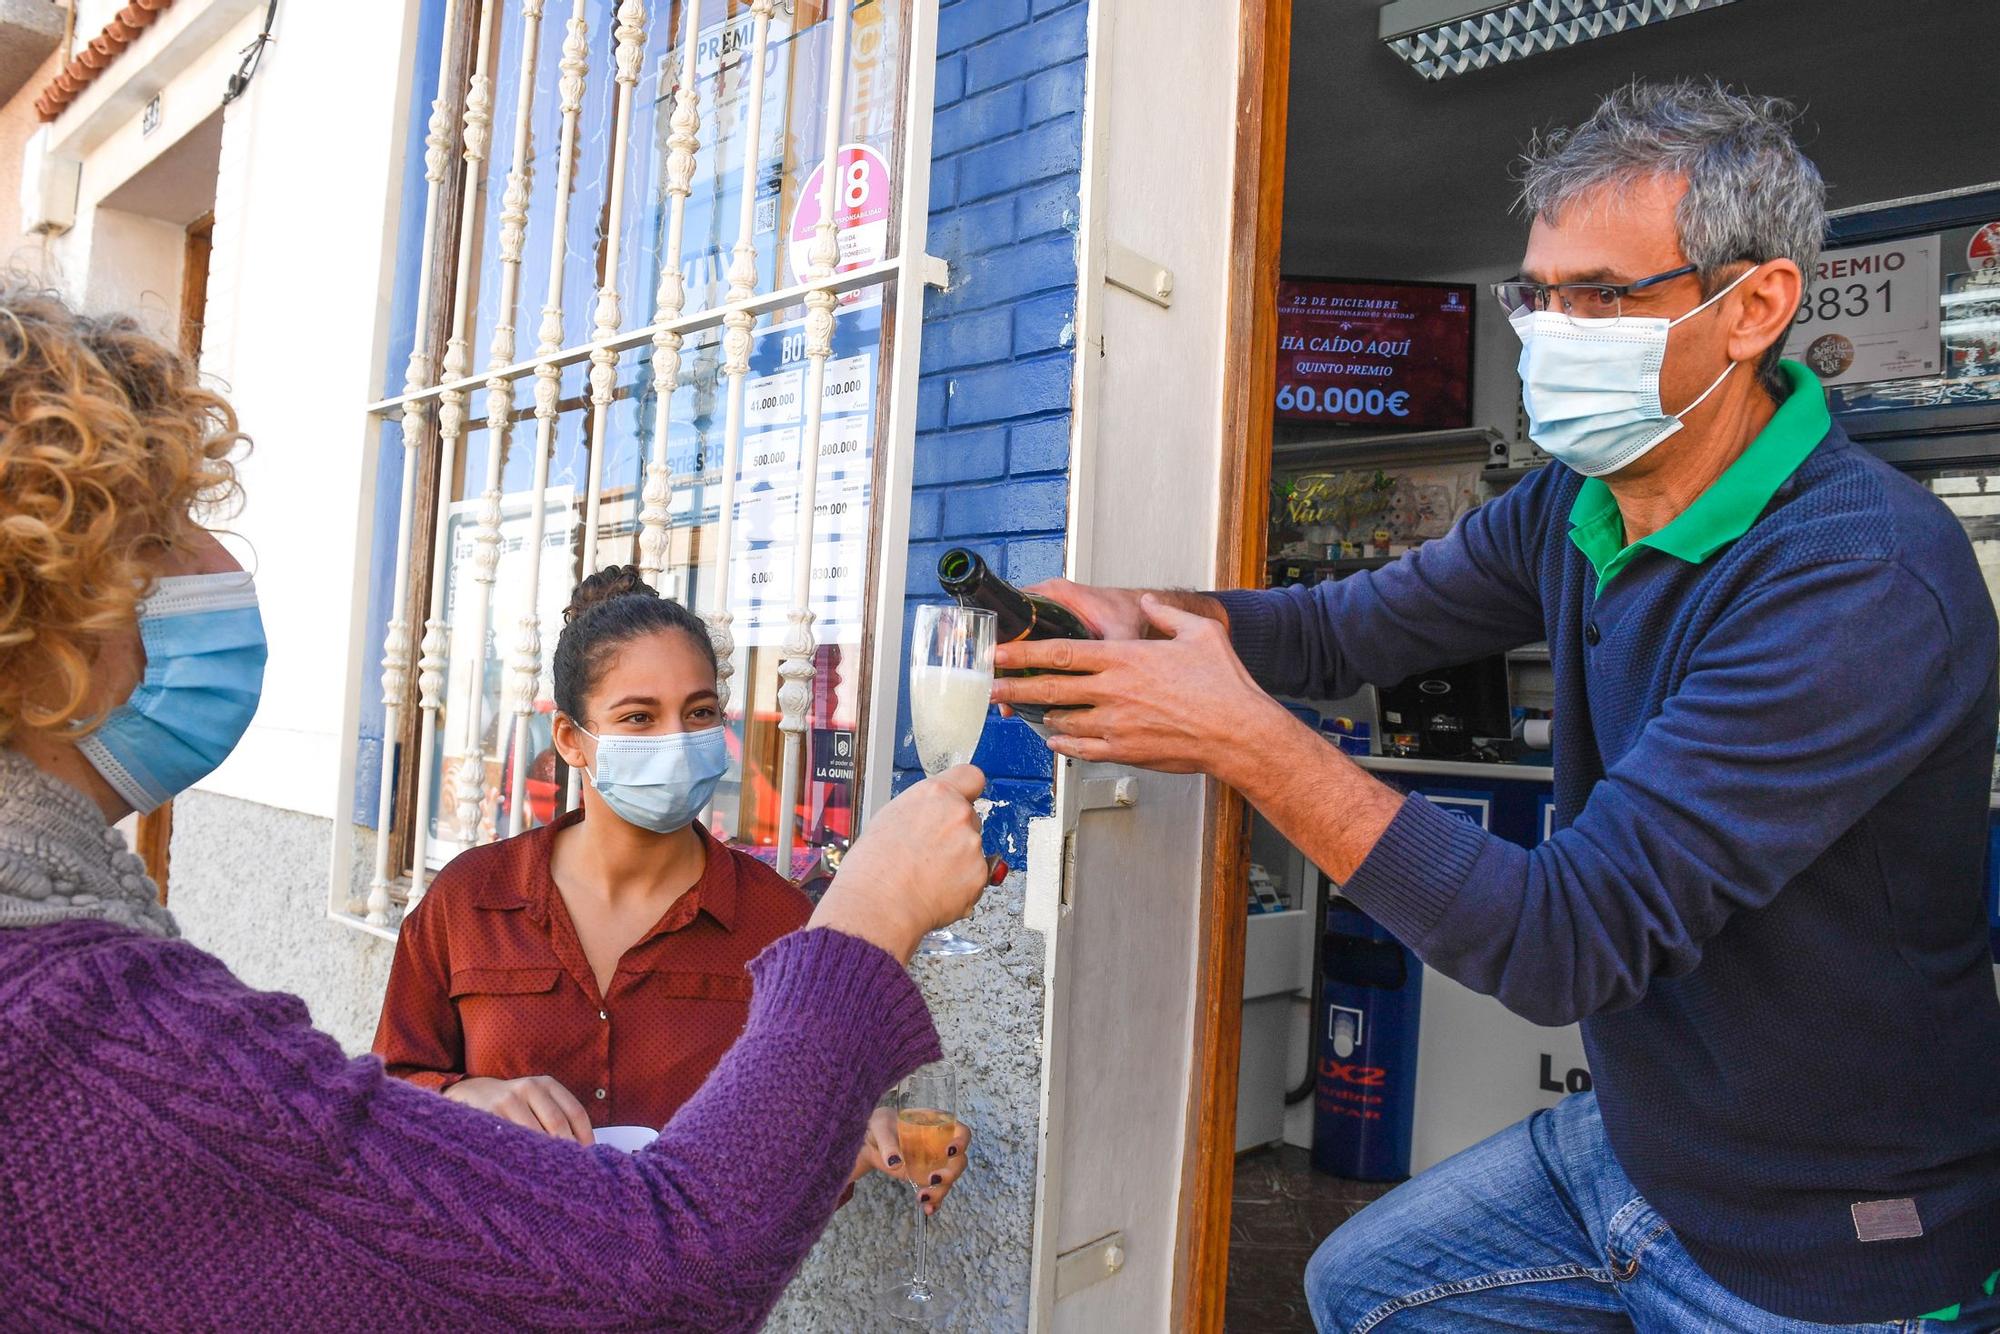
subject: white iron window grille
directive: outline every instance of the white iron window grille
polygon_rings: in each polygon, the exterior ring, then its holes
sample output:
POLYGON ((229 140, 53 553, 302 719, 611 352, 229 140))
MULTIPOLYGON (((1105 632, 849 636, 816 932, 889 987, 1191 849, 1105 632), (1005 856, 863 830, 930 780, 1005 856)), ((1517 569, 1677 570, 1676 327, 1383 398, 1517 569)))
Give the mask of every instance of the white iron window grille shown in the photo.
POLYGON ((412 349, 402 390, 368 406, 376 449, 401 459, 387 621, 378 626, 383 739, 379 772, 346 772, 346 802, 377 781, 377 839, 365 867, 336 839, 330 909, 335 918, 386 935, 451 854, 551 819, 577 798, 547 740, 559 613, 582 574, 624 562, 704 615, 716 644, 738 769, 711 814, 713 829, 795 871, 814 845, 844 841, 862 812, 886 801, 891 775, 923 291, 945 268, 924 252, 937 0, 446 0, 436 96, 430 111, 412 349), (522 301, 541 296, 534 352, 516 348, 522 301), (649 318, 628 318, 649 293, 649 318))

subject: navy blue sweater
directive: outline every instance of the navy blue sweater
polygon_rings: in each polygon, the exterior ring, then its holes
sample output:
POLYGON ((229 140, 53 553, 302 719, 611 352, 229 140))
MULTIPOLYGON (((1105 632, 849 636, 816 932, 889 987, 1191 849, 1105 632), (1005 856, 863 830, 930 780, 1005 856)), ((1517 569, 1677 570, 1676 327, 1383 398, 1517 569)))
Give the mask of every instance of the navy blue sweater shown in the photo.
POLYGON ((1936 497, 1848 442, 1836 425, 1743 536, 1699 564, 1647 549, 1603 587, 1567 532, 1581 477, 1553 464, 1389 568, 1329 584, 1226 596, 1237 651, 1262 684, 1277 693, 1328 699, 1539 639, 1548 641, 1555 679, 1555 837, 1528 851, 1410 799, 1345 890, 1434 967, 1542 1025, 1581 1021, 1605 1128, 1620 1164, 1709 1274, 1757 1306, 1802 1320, 1853 1322, 1905 1318, 1965 1299, 2000 1261, 2000 1014, 1983 915, 1982 871, 1995 736, 2000 630, 1965 533, 1936 497), (1885 1200, 1913 1200, 1922 1236, 1862 1241, 1862 1233, 1910 1231, 1908 1209, 1885 1200))

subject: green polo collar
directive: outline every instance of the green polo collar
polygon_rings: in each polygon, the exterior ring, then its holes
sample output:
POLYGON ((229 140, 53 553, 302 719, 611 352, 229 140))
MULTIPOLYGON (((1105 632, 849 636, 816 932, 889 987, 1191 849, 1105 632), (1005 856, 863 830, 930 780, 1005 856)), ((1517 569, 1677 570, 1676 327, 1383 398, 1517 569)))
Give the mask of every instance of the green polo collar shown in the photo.
POLYGON ((1570 539, 1595 568, 1600 588, 1615 577, 1646 546, 1691 564, 1699 564, 1748 531, 1786 479, 1791 476, 1831 428, 1831 417, 1817 377, 1801 363, 1787 360, 1780 363, 1792 388, 1769 422, 1738 458, 1685 510, 1657 532, 1626 545, 1622 517, 1610 488, 1599 477, 1584 480, 1570 512, 1570 539))

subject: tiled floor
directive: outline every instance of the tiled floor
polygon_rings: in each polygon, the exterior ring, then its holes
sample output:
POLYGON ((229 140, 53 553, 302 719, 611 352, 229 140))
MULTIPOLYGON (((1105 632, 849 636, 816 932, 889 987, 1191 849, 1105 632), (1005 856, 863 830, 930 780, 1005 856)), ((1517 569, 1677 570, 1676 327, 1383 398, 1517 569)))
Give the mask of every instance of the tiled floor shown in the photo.
POLYGON ((1237 1158, 1235 1177, 1230 1262, 1226 1301, 1225 1334, 1314 1334, 1302 1287, 1305 1265, 1320 1241, 1355 1212, 1388 1190, 1388 1186, 1339 1180, 1311 1170, 1308 1152, 1291 1146, 1257 1150, 1237 1158))

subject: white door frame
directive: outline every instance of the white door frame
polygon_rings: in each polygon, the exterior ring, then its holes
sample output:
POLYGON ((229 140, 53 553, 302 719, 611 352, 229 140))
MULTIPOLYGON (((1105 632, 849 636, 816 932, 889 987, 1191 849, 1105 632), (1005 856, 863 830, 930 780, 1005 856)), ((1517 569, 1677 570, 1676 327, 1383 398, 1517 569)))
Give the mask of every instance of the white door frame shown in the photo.
MULTIPOLYGON (((1265 489, 1255 447, 1268 467, 1268 392, 1275 351, 1256 345, 1254 309, 1275 296, 1277 201, 1266 140, 1274 132, 1281 175, 1287 0, 1253 0, 1236 7, 1163 5, 1154 0, 1093 0, 1089 24, 1067 570, 1074 580, 1122 585, 1224 587, 1246 578, 1246 535, 1262 534, 1265 489)), ((1030 1326, 1035 1331, 1219 1330, 1233 1132, 1235 1027, 1240 1011, 1242 897, 1217 888, 1240 880, 1240 804, 1203 779, 1061 763, 1053 816, 1031 832, 1028 923, 1046 934, 1045 1054, 1030 1326)))

